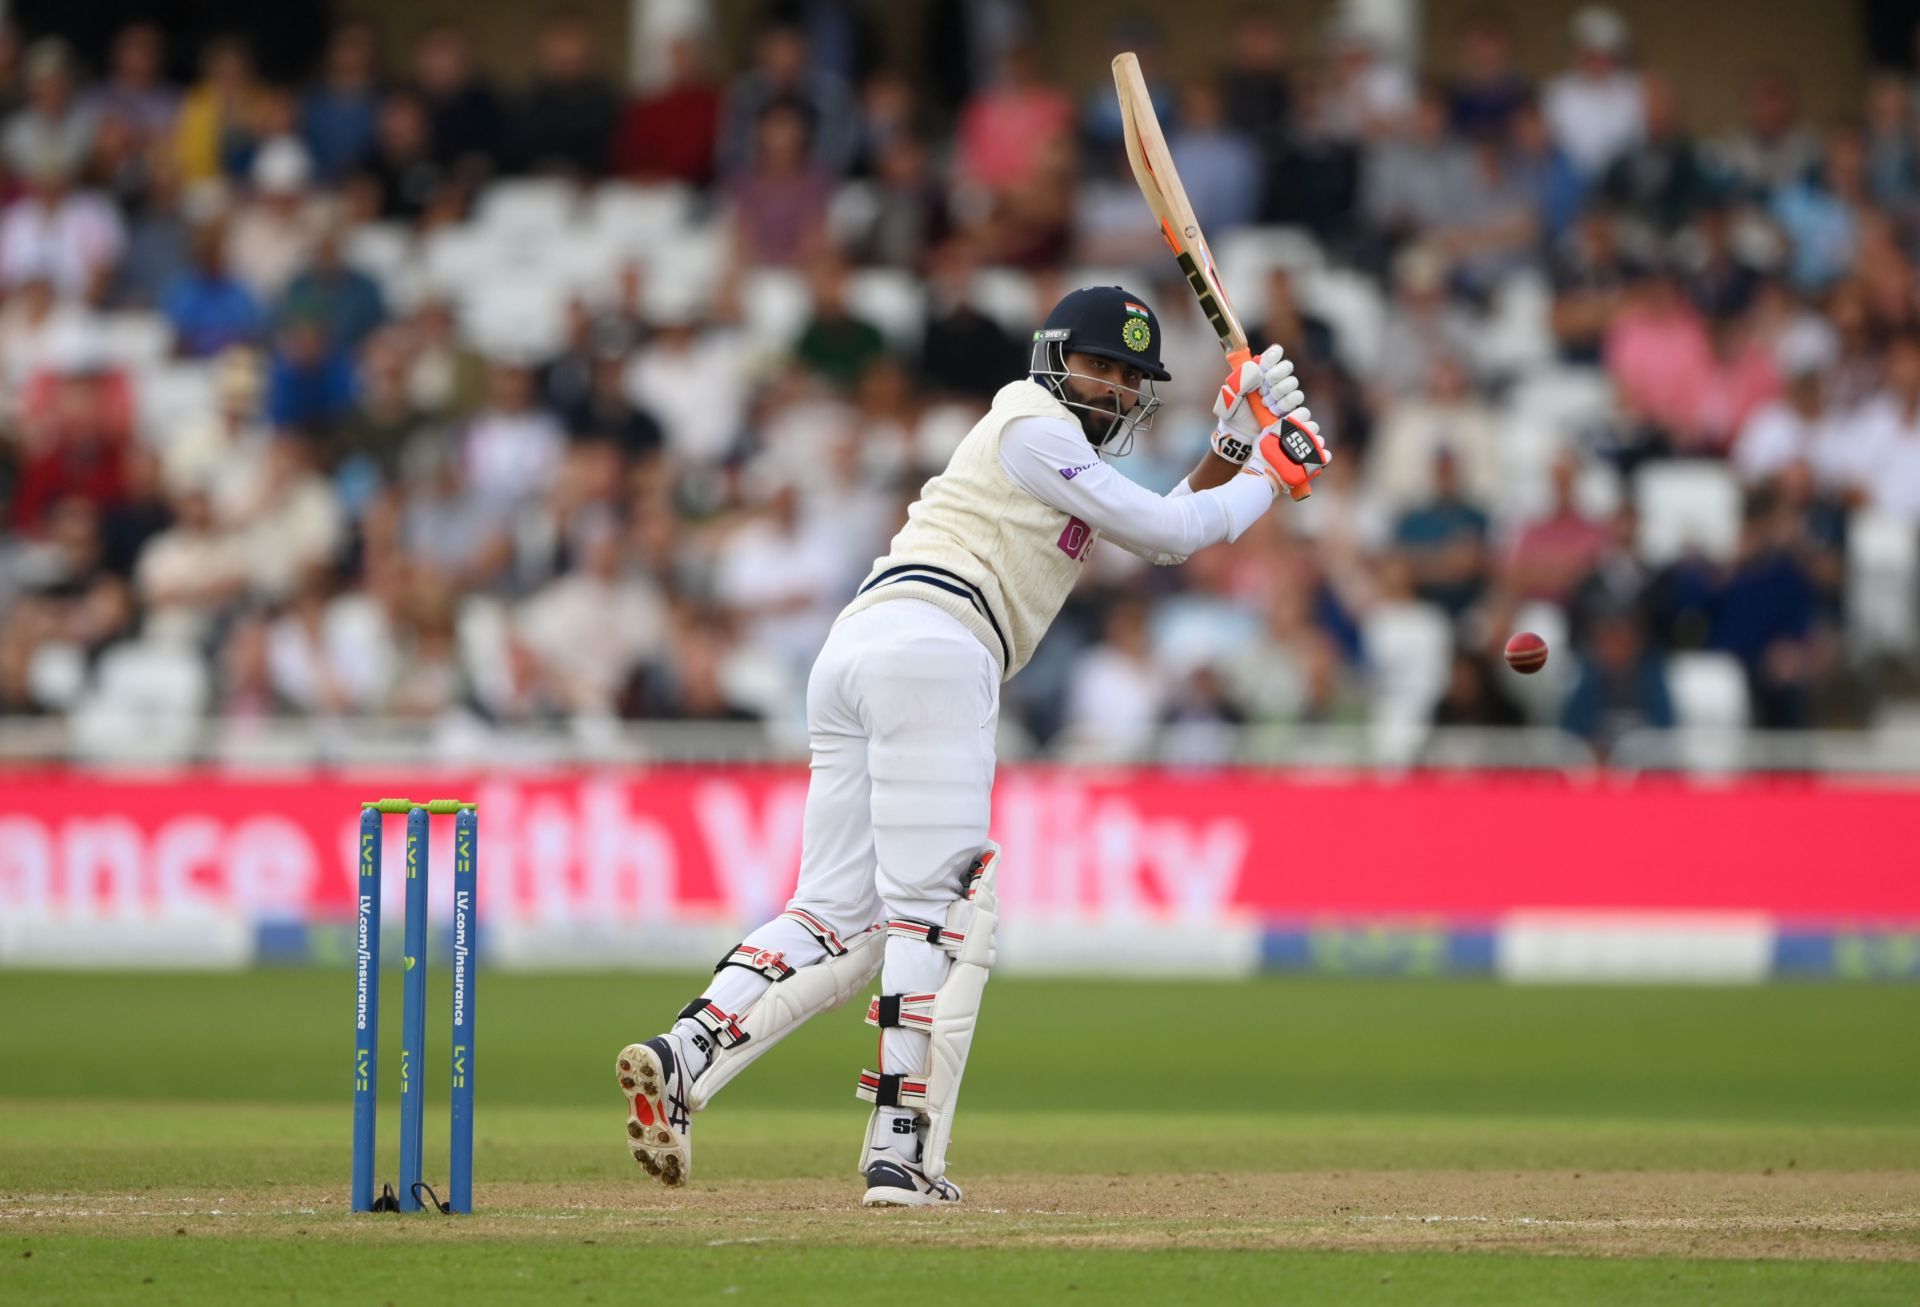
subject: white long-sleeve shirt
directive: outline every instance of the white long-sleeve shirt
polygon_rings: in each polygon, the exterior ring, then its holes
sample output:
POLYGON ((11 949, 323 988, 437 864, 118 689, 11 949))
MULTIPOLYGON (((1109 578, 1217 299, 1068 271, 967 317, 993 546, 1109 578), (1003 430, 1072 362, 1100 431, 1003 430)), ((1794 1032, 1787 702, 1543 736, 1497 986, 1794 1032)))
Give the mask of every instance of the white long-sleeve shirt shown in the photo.
POLYGON ((1003 472, 1020 488, 1050 506, 1070 514, 1129 551, 1158 563, 1177 563, 1203 547, 1238 538, 1273 502, 1273 490, 1265 477, 1234 476, 1222 486, 1195 494, 1185 479, 1164 497, 1144 488, 1096 456, 1078 425, 1047 416, 1024 416, 1008 424, 998 454, 1003 472))

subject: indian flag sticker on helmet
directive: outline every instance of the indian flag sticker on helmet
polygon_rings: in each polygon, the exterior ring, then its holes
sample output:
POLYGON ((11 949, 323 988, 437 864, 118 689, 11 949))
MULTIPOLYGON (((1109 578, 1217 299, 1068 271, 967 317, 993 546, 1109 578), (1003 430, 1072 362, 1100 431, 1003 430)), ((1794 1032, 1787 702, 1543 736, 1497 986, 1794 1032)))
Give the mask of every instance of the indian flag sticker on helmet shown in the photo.
MULTIPOLYGON (((1151 332, 1147 320, 1142 315, 1128 318, 1122 329, 1122 339, 1130 349, 1137 353, 1146 351, 1151 342, 1151 332)), ((1129 305, 1130 310, 1136 306, 1129 305)))
POLYGON ((1144 318, 1150 316, 1149 310, 1143 305, 1130 301, 1125 301, 1124 307, 1127 312, 1140 316, 1144 318))

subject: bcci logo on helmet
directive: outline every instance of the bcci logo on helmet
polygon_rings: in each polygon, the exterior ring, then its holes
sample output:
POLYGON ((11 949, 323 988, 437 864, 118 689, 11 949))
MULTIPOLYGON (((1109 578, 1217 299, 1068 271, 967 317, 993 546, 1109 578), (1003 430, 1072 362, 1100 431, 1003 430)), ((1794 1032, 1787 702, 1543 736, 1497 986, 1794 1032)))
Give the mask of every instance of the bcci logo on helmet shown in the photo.
POLYGON ((1128 319, 1122 329, 1122 339, 1127 346, 1136 353, 1145 352, 1151 343, 1151 333, 1148 322, 1142 317, 1137 316, 1128 319))

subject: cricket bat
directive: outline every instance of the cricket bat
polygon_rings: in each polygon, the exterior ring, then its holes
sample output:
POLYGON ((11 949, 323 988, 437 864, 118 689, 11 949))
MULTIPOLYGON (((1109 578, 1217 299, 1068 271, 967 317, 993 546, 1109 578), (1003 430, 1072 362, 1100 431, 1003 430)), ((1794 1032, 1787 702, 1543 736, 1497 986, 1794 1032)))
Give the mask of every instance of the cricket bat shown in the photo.
MULTIPOLYGON (((1252 357, 1245 331, 1233 309, 1204 236, 1174 166, 1135 54, 1127 51, 1115 57, 1112 66, 1128 157, 1137 183, 1160 228, 1161 235, 1172 252, 1215 333, 1231 367, 1237 367, 1252 357)), ((1264 425, 1275 420, 1257 393, 1248 397, 1264 425)), ((1309 496, 1308 486, 1302 485, 1291 492, 1296 500, 1309 496)))

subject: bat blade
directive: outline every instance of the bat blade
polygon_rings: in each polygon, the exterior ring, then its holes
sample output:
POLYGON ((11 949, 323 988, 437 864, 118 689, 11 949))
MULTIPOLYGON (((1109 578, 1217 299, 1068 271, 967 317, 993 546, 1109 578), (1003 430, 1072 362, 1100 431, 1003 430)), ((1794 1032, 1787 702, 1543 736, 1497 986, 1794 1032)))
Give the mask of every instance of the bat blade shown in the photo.
POLYGON ((1210 250, 1176 171, 1135 54, 1128 52, 1116 56, 1112 65, 1128 158, 1139 187, 1159 225, 1162 237, 1169 247, 1228 357, 1249 352, 1246 335, 1222 283, 1210 250))

